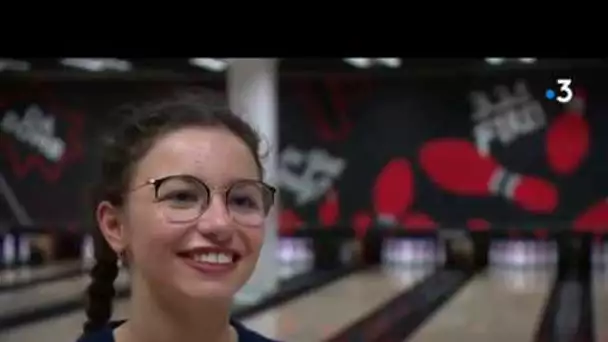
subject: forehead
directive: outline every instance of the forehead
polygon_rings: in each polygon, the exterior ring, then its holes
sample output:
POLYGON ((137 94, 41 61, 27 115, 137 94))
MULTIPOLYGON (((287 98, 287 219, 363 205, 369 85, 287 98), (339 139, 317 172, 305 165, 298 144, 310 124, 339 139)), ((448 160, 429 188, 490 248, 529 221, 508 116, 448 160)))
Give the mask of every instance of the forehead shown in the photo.
POLYGON ((255 159, 246 145, 241 139, 226 129, 218 127, 194 127, 176 130, 157 139, 151 148, 138 164, 133 178, 137 183, 141 183, 150 178, 158 178, 175 174, 189 174, 215 185, 222 185, 240 179, 255 179, 259 177, 255 159))

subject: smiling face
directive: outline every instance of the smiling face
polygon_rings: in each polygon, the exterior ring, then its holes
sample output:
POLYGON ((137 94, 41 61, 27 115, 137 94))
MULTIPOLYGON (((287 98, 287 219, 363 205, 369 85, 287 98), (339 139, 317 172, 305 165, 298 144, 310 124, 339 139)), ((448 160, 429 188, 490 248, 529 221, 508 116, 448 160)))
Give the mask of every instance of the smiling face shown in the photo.
MULTIPOLYGON (((252 274, 259 256, 264 236, 264 204, 268 204, 268 189, 259 181, 261 177, 254 157, 243 141, 226 129, 215 127, 192 127, 176 130, 160 137, 140 161, 135 165, 129 187, 134 190, 129 192, 112 229, 113 224, 100 225, 110 244, 116 250, 126 250, 133 275, 137 280, 145 282, 148 288, 157 289, 194 299, 199 298, 230 299, 244 284, 252 274), (155 184, 144 185, 151 179, 162 179, 170 176, 178 176, 155 184)), ((112 210, 106 211, 106 221, 111 222, 112 210)), ((104 210, 99 210, 100 221, 104 222, 104 210)))

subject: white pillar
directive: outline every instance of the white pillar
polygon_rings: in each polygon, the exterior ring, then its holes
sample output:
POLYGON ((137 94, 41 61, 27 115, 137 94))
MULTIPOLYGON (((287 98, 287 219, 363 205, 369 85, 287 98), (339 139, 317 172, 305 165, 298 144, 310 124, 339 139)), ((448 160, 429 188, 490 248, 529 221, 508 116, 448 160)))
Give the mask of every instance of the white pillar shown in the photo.
MULTIPOLYGON (((278 168, 277 163, 278 147, 278 117, 277 113, 278 101, 276 59, 231 59, 228 69, 228 78, 227 82, 228 94, 231 109, 241 116, 255 128, 262 138, 262 152, 268 152, 262 161, 265 169, 265 181, 278 188, 278 168)), ((237 295, 237 301, 252 302, 257 300, 275 290, 279 282, 278 263, 276 252, 278 245, 278 197, 275 206, 267 220, 264 244, 257 266, 250 280, 237 295)))

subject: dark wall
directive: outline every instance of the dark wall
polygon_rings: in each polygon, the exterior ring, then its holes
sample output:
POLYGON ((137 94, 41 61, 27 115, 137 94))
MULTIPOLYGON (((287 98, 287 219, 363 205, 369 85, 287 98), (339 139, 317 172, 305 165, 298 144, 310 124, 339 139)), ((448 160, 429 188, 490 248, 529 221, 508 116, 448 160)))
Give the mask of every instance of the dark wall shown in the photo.
MULTIPOLYGON (((305 152, 320 149, 345 164, 342 171, 328 170, 316 172, 316 180, 332 178, 331 188, 336 190, 329 201, 322 197, 309 201, 297 199, 311 188, 327 188, 318 181, 301 181, 300 191, 285 183, 283 197, 288 214, 283 217, 286 224, 297 214, 303 220, 337 221, 365 225, 371 220, 382 222, 398 222, 411 228, 430 228, 439 225, 484 229, 490 223, 502 226, 574 226, 580 229, 601 229, 608 224, 608 182, 606 178, 608 149, 608 94, 600 73, 535 71, 526 73, 464 78, 437 78, 424 81, 395 78, 374 79, 352 79, 328 77, 322 80, 285 82, 282 86, 281 125, 282 149, 293 147, 305 152), (576 98, 567 106, 544 97, 548 87, 558 91, 557 78, 571 78, 576 98), (474 105, 472 92, 482 92, 491 104, 474 105)), ((288 173, 298 173, 291 156, 283 164, 288 173)))
MULTIPOLYGON (((0 177, 0 220, 24 225, 31 221, 36 225, 61 228, 82 226, 90 217, 91 192, 99 154, 98 143, 100 129, 108 123, 108 114, 122 104, 142 101, 174 89, 177 84, 165 82, 126 82, 104 81, 84 82, 71 81, 67 82, 25 82, 0 84, 0 111, 2 119, 0 126, 0 175, 5 179, 8 186, 4 186, 0 177), (17 130, 29 125, 40 134, 19 136, 17 130), (16 114, 20 121, 15 125, 15 120, 8 120, 9 112, 16 114), (30 119, 41 116, 44 120, 24 120, 28 112, 30 119), (63 145, 63 150, 54 146, 63 145)), ((214 89, 224 89, 222 84, 208 83, 206 87, 214 89)))
MULTIPOLYGON (((566 72, 537 71, 471 77, 420 79, 337 76, 282 79, 280 84, 281 190, 284 229, 297 220, 313 225, 354 224, 362 229, 373 221, 381 223, 398 222, 410 228, 431 228, 438 225, 483 228, 489 223, 501 225, 532 225, 592 227, 598 229, 608 225, 608 209, 601 206, 608 194, 607 165, 605 159, 608 154, 608 93, 601 73, 576 71, 566 72), (546 88, 557 89, 556 78, 572 78, 576 95, 584 98, 584 108, 545 99, 546 88), (485 107, 472 105, 473 91, 483 92, 491 103, 485 107), (492 138, 485 146, 476 130, 492 138), (581 221, 580 216, 596 205, 594 212, 581 221), (501 84, 510 92, 499 99, 501 84), (484 117, 473 121, 475 112, 484 117)), ((8 202, 17 202, 36 224, 78 225, 84 223, 92 170, 97 157, 96 134, 108 109, 124 101, 152 96, 176 85, 171 83, 151 82, 65 82, 41 84, 0 84, 0 106, 3 118, 11 109, 22 117, 28 105, 38 104, 49 120, 39 130, 49 130, 66 145, 59 163, 53 160, 53 141, 22 142, 12 133, 0 132, 0 171, 9 187, 0 185, 0 213, 2 220, 16 222, 23 219, 8 202)), ((211 88, 222 89, 222 84, 208 84, 211 88)))

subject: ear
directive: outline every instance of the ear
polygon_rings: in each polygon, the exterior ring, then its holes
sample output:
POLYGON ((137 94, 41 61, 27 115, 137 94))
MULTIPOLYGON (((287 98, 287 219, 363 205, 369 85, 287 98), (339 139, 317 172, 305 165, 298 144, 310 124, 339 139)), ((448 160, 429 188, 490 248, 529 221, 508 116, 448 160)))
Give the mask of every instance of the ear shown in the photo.
POLYGON ((124 228, 123 219, 120 210, 107 201, 103 201, 97 206, 96 217, 99 228, 103 236, 113 250, 117 253, 125 250, 127 246, 127 233, 124 228))

